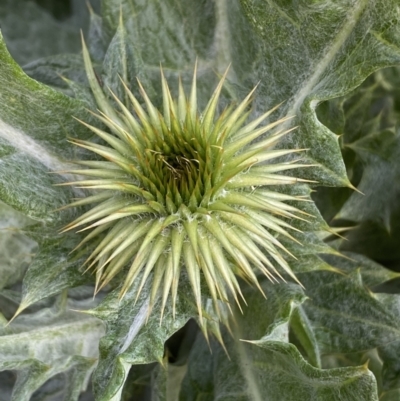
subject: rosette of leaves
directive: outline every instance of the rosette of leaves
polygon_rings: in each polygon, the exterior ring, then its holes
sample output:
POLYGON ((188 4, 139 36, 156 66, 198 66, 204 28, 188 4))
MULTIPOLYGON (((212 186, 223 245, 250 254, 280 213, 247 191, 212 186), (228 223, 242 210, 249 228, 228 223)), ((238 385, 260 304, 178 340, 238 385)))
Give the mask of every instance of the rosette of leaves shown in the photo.
MULTIPOLYGON (((106 146, 98 136, 71 116, 109 134, 108 126, 87 111, 100 107, 87 82, 82 55, 59 55, 32 63, 24 70, 37 81, 28 78, 9 56, 2 41, 0 51, 0 114, 1 154, 0 187, 1 199, 29 219, 4 233, 10 237, 7 243, 22 246, 21 257, 4 262, 7 272, 15 268, 15 276, 2 276, 0 365, 5 372, 0 378, 5 397, 16 400, 55 399, 78 400, 93 369, 93 394, 87 392, 80 397, 99 400, 142 399, 176 399, 211 399, 354 400, 377 400, 398 396, 396 365, 399 314, 396 294, 373 294, 372 288, 396 276, 392 272, 354 252, 343 258, 321 240, 328 230, 313 203, 298 200, 310 200, 308 183, 268 188, 292 199, 284 203, 314 216, 308 223, 291 217, 285 221, 302 233, 288 231, 301 245, 279 233, 276 238, 296 259, 281 253, 304 288, 293 281, 272 284, 260 273, 256 279, 268 298, 264 298, 258 288, 237 280, 247 304, 235 317, 236 325, 231 326, 232 336, 220 330, 205 276, 201 290, 204 331, 213 331, 223 339, 230 361, 219 343, 209 337, 209 345, 195 332, 196 342, 190 342, 192 326, 187 326, 165 345, 166 340, 200 312, 193 301, 194 284, 182 268, 173 319, 172 302, 166 302, 161 326, 162 295, 154 302, 152 314, 148 314, 156 265, 137 298, 142 278, 138 275, 121 299, 119 295, 130 264, 102 289, 92 304, 91 300, 96 280, 81 267, 94 248, 89 240, 77 251, 69 254, 89 232, 57 234, 60 228, 81 217, 82 208, 69 208, 53 214, 76 196, 69 186, 53 186, 70 180, 62 171, 78 169, 69 163, 79 160, 95 160, 94 153, 68 143, 67 137, 99 146, 106 146), (27 234, 37 241, 35 255, 31 255, 32 243, 20 241, 27 234), (20 302, 19 315, 6 327, 20 302)), ((295 175, 329 186, 349 185, 335 129, 317 119, 315 110, 319 102, 349 93, 375 70, 398 63, 398 13, 396 1, 376 1, 292 3, 256 1, 229 2, 224 1, 184 2, 145 2, 134 0, 102 0, 102 17, 93 14, 88 44, 97 80, 116 113, 118 125, 122 110, 107 88, 125 105, 130 105, 123 81, 152 118, 136 82, 136 75, 165 119, 159 65, 160 61, 179 110, 179 87, 173 92, 180 73, 184 93, 188 93, 196 56, 199 60, 197 98, 200 110, 204 110, 215 83, 215 70, 221 76, 229 62, 232 66, 220 98, 221 106, 246 96, 260 81, 251 111, 254 119, 285 99, 270 121, 296 115, 285 123, 285 130, 298 126, 296 130, 283 136, 275 151, 305 149, 302 163, 318 165, 299 170, 295 175)), ((240 273, 233 258, 225 253, 226 260, 240 273)), ((100 109, 100 117, 107 120, 107 111, 100 109)), ((265 257, 270 257, 266 248, 258 247, 265 257)), ((226 299, 216 289, 218 301, 226 299)), ((188 234, 185 243, 193 246, 188 234)), ((351 112, 344 117, 350 124, 351 112)), ((159 287, 164 290, 165 276, 159 287)))

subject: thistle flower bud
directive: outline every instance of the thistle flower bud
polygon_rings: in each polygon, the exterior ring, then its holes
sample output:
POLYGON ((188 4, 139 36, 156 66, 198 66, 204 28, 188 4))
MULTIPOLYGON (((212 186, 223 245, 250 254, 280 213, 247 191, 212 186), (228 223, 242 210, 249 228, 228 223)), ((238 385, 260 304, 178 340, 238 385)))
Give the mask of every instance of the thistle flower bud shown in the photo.
POLYGON ((297 281, 283 254, 291 255, 279 240, 279 236, 295 240, 289 231, 294 229, 284 218, 302 219, 302 211, 285 203, 299 198, 276 192, 271 187, 278 185, 293 185, 302 180, 281 173, 305 165, 295 161, 274 163, 275 159, 301 150, 274 150, 274 146, 291 130, 278 130, 286 118, 263 125, 277 106, 252 121, 247 122, 254 88, 238 106, 230 106, 218 115, 218 101, 227 73, 222 77, 204 110, 199 113, 197 106, 196 72, 195 68, 190 95, 186 96, 180 81, 178 99, 173 98, 161 69, 163 111, 157 111, 139 81, 139 89, 145 105, 145 110, 124 83, 129 106, 111 94, 118 109, 107 98, 98 84, 85 44, 83 52, 87 75, 100 112, 96 116, 109 130, 103 130, 82 122, 103 141, 102 145, 89 141, 73 140, 73 143, 100 156, 102 160, 86 160, 79 163, 86 168, 68 171, 89 178, 66 184, 95 191, 91 195, 73 202, 69 206, 93 205, 93 207, 65 227, 64 231, 79 229, 88 233, 79 246, 89 244, 92 248, 86 262, 87 268, 96 269, 97 291, 111 281, 122 269, 129 267, 119 295, 123 297, 134 281, 140 279, 138 298, 147 280, 151 280, 151 308, 160 293, 163 311, 170 295, 174 311, 180 275, 185 272, 190 282, 200 318, 202 314, 201 281, 206 283, 211 297, 216 306, 221 301, 227 303, 232 298, 238 303, 242 295, 237 275, 261 289, 256 273, 261 271, 271 282, 281 278, 277 266, 297 281))

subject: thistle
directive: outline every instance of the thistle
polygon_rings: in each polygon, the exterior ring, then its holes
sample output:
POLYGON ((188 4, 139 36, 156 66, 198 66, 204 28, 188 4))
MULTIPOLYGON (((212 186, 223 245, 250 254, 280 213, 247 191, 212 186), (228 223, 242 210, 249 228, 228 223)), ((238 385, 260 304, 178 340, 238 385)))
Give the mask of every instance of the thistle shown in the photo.
POLYGON ((200 320, 202 315, 201 282, 206 282, 211 299, 217 306, 220 301, 228 303, 232 297, 240 306, 239 297, 243 298, 237 276, 261 289, 256 274, 261 273, 273 282, 282 277, 278 268, 297 281, 283 254, 294 256, 280 243, 279 236, 297 241, 289 232, 294 229, 286 219, 302 219, 303 212, 285 202, 304 199, 276 192, 272 188, 277 185, 292 185, 303 180, 280 174, 304 165, 296 161, 271 163, 275 159, 301 150, 273 150, 274 146, 291 130, 278 130, 287 117, 262 126, 277 106, 248 123, 249 109, 255 87, 238 106, 231 105, 218 115, 218 101, 228 70, 222 77, 204 110, 200 114, 197 108, 196 67, 189 97, 185 95, 181 82, 177 99, 173 99, 161 68, 163 108, 161 113, 153 104, 139 81, 138 86, 146 108, 144 108, 123 81, 129 105, 125 104, 110 91, 114 103, 108 100, 98 83, 85 44, 83 54, 88 78, 99 109, 96 117, 108 128, 108 132, 82 122, 105 143, 103 144, 75 139, 71 142, 100 156, 102 160, 87 160, 76 162, 84 167, 68 172, 90 178, 63 184, 93 190, 91 195, 72 202, 68 207, 87 205, 94 206, 65 227, 63 231, 79 229, 90 233, 77 246, 88 245, 92 250, 85 263, 87 268, 96 270, 96 292, 123 270, 127 271, 120 293, 121 299, 135 280, 140 280, 136 300, 147 281, 151 279, 150 310, 160 294, 163 312, 170 295, 174 314, 180 275, 185 272, 191 285, 200 320))

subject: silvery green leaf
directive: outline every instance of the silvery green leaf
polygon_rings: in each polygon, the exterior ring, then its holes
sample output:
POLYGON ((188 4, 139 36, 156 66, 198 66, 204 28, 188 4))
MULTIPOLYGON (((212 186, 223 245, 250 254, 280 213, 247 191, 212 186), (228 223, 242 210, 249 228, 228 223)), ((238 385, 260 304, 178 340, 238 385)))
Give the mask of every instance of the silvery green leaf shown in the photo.
POLYGON ((88 133, 85 127, 71 117, 73 116, 88 121, 92 119, 79 101, 68 97, 28 77, 11 57, 1 35, 0 37, 0 82, 1 86, 0 99, 3 106, 0 110, 0 136, 3 141, 39 161, 43 164, 54 169, 64 169, 61 162, 74 157, 74 150, 67 140, 68 136, 79 137, 88 137, 88 133))
POLYGON ((72 191, 63 187, 54 186, 61 181, 56 175, 49 174, 49 170, 41 163, 36 159, 23 154, 22 152, 15 152, 14 154, 0 157, 0 196, 2 201, 33 220, 57 227, 60 227, 63 223, 72 217, 71 212, 56 212, 55 209, 65 205, 72 196, 72 191))
MULTIPOLYGON (((33 393, 49 380, 58 374, 63 373, 68 377, 70 387, 62 388, 62 392, 65 400, 72 401, 77 401, 81 392, 86 388, 87 382, 96 360, 92 358, 76 356, 72 357, 67 357, 55 362, 54 366, 50 366, 36 359, 27 359, 23 361, 10 362, 6 362, 0 365, 0 369, 12 370, 17 371, 17 379, 13 389, 11 401, 31 401, 33 393), (75 372, 80 372, 80 376, 77 376, 75 372)), ((58 396, 61 394, 59 390, 58 396)))
POLYGON ((297 185, 296 187, 290 188, 280 188, 281 192, 296 196, 303 196, 305 201, 298 201, 290 203, 294 206, 299 208, 308 215, 300 216, 305 220, 291 219, 290 222, 291 226, 302 232, 290 232, 298 242, 282 239, 281 240, 284 245, 296 258, 287 258, 292 270, 296 273, 310 272, 322 270, 337 271, 335 268, 321 259, 320 254, 337 254, 339 253, 323 241, 324 237, 319 234, 330 231, 329 227, 310 196, 311 191, 309 187, 305 185, 297 185))
POLYGON ((120 15, 122 17, 130 39, 136 46, 140 46, 139 51, 146 65, 158 68, 160 61, 166 68, 183 68, 189 63, 193 65, 196 56, 207 57, 207 50, 213 45, 213 35, 216 19, 214 6, 211 1, 199 2, 187 4, 183 1, 148 2, 141 0, 102 0, 102 16, 108 32, 114 33, 120 23, 120 15))
MULTIPOLYGON (((303 281, 306 286, 306 291, 310 298, 305 305, 299 306, 293 313, 291 320, 291 328, 298 341, 300 342, 305 352, 310 363, 317 367, 321 367, 321 352, 323 348, 320 343, 321 340, 318 335, 319 330, 329 332, 329 328, 320 327, 315 331, 315 324, 322 325, 322 320, 318 317, 314 322, 309 319, 308 313, 308 309, 321 308, 319 313, 323 316, 329 316, 330 312, 325 307, 318 304, 318 298, 322 299, 326 297, 329 292, 323 295, 324 287, 321 287, 321 296, 315 297, 313 291, 308 289, 313 287, 306 277, 303 281), (315 301, 318 305, 313 305, 315 301)), ((350 252, 345 252, 341 255, 323 255, 324 263, 332 269, 335 268, 343 274, 360 274, 362 278, 362 283, 369 287, 377 286, 390 280, 399 276, 399 274, 383 267, 362 255, 350 252)), ((346 291, 342 288, 340 299, 337 305, 340 312, 344 308, 338 304, 342 302, 349 302, 354 295, 349 296, 349 294, 356 294, 357 291, 346 291)), ((355 307, 350 314, 355 314, 349 317, 350 321, 357 321, 362 318, 364 312, 368 317, 372 314, 362 309, 359 313, 355 307)), ((367 302, 361 300, 361 296, 357 302, 357 294, 354 304, 356 306, 358 301, 363 308, 370 307, 369 303, 375 298, 380 297, 380 293, 375 295, 367 302)), ((332 322, 339 320, 340 313, 333 307, 331 311, 333 315, 328 319, 330 328, 332 322)), ((369 321, 364 319, 365 329, 368 332, 375 332, 372 328, 367 326, 378 324, 371 316, 369 321)), ((339 275, 333 276, 327 282, 339 280, 343 283, 344 277, 339 275)), ((389 350, 396 342, 386 345, 382 345, 382 350, 389 350)), ((353 323, 342 324, 343 327, 355 327, 355 324, 353 323)), ((337 337, 333 334, 331 341, 337 340, 342 336, 337 333, 337 337)), ((365 289, 360 292, 364 295, 369 293, 365 289)), ((382 335, 382 344, 385 344, 385 339, 382 335)), ((397 363, 396 356, 391 363, 397 363)), ((346 278, 351 282, 351 276, 346 278)), ((389 355, 390 351, 386 351, 386 355, 389 355)), ((340 366, 349 366, 346 363, 340 366)), ((390 353, 394 356, 397 352, 390 353)))
POLYGON ((396 341, 399 335, 399 320, 398 295, 392 294, 385 296, 374 294, 363 285, 362 277, 360 271, 356 270, 349 275, 339 275, 334 273, 320 272, 309 275, 301 275, 301 280, 306 289, 306 293, 309 298, 303 306, 311 327, 318 342, 321 354, 354 352, 386 345, 391 342, 396 341))
POLYGON ((69 218, 70 212, 54 213, 55 209, 66 204, 71 197, 71 191, 62 187, 55 187, 54 184, 59 183, 61 178, 48 172, 64 170, 68 164, 65 159, 73 156, 75 152, 68 143, 67 136, 72 134, 77 137, 88 135, 86 129, 74 119, 72 115, 84 118, 87 114, 80 101, 71 99, 28 77, 9 55, 4 43, 0 37, 0 61, 1 65, 0 74, 1 89, 0 98, 3 106, 0 110, 0 148, 1 162, 0 192, 2 201, 25 214, 32 219, 56 226, 62 224, 64 218, 69 218))
MULTIPOLYGON (((400 387, 399 376, 399 362, 397 357, 398 355, 397 351, 399 347, 399 342, 397 338, 396 341, 386 344, 379 348, 378 349, 379 356, 384 361, 383 380, 383 384, 385 388, 400 387), (390 369, 387 368, 391 365, 390 369)), ((398 317, 400 312, 400 296, 397 294, 388 294, 378 293, 380 294, 375 294, 378 301, 385 305, 387 312, 395 317, 398 317)))
POLYGON ((388 269, 383 266, 364 256, 353 252, 342 252, 342 255, 334 255, 324 256, 324 259, 331 265, 346 273, 350 273, 359 270, 362 277, 363 284, 371 288, 382 284, 388 281, 399 277, 400 274, 388 269))
POLYGON ((88 33, 88 46, 90 54, 93 60, 97 62, 101 62, 103 60, 108 46, 109 40, 103 26, 103 21, 102 17, 98 15, 92 10, 90 10, 90 23, 88 33))
POLYGON ((395 1, 379 1, 373 4, 366 1, 332 3, 324 1, 323 13, 320 3, 304 8, 300 3, 296 5, 290 4, 267 3, 261 0, 243 0, 242 4, 262 43, 261 57, 261 91, 272 100, 278 96, 289 100, 285 107, 289 115, 297 114, 299 119, 293 123, 300 125, 299 129, 292 137, 292 145, 310 148, 307 157, 323 165, 319 173, 311 171, 319 182, 331 185, 346 185, 347 178, 335 135, 318 121, 315 114, 315 108, 321 101, 343 95, 356 87, 370 74, 380 68, 399 62, 400 53, 398 49, 399 37, 399 21, 394 18, 390 24, 385 15, 399 15, 395 1), (324 152, 318 151, 318 143, 324 143, 324 152), (278 68, 282 60, 288 68, 278 68), (363 54, 369 54, 366 59, 363 54), (378 13, 381 8, 384 12, 378 13), (329 14, 329 19, 324 18, 329 14), (365 61, 360 64, 361 59, 365 61))
POLYGON ((151 401, 161 401, 178 400, 181 387, 182 380, 183 380, 187 370, 187 365, 181 365, 169 364, 165 366, 159 365, 155 368, 153 372, 151 386, 152 384, 152 390, 151 401))
POLYGON ((361 180, 365 196, 355 196, 354 192, 348 189, 341 189, 319 188, 314 197, 321 211, 328 222, 341 217, 341 209, 347 200, 344 218, 356 219, 360 222, 360 218, 373 220, 377 224, 386 224, 396 225, 396 218, 390 218, 391 214, 396 213, 395 205, 391 205, 391 179, 397 168, 395 163, 391 162, 387 157, 391 141, 396 149, 393 136, 389 132, 395 133, 399 116, 399 112, 396 107, 399 98, 398 87, 400 80, 398 67, 393 67, 379 70, 366 79, 362 85, 348 95, 322 103, 317 110, 318 117, 322 123, 328 127, 335 133, 340 136, 339 141, 349 177, 354 186, 358 186, 361 180), (383 187, 387 182, 384 192, 372 190, 375 186, 372 181, 376 174, 382 178, 377 184, 383 187), (385 161, 388 171, 384 173, 385 161), (371 144, 376 146, 369 147, 367 141, 371 144), (363 152, 363 143, 367 146, 363 152), (347 207, 352 206, 352 211, 347 207), (359 150, 357 143, 361 145, 359 150), (355 207, 356 202, 359 208, 355 207))
POLYGON ((25 73, 36 80, 50 87, 60 90, 70 96, 71 94, 67 92, 68 85, 63 78, 79 83, 86 83, 86 75, 84 71, 83 62, 82 58, 80 54, 60 54, 43 58, 33 61, 25 66, 24 67, 25 73))
POLYGON ((324 216, 335 224, 341 224, 333 217, 348 219, 352 222, 357 221, 358 225, 346 234, 347 241, 342 242, 340 249, 364 254, 389 266, 395 266, 399 259, 398 234, 400 229, 398 216, 399 210, 396 201, 397 185, 393 185, 398 169, 396 155, 398 151, 397 124, 399 120, 398 102, 399 98, 398 84, 400 83, 398 66, 377 71, 372 75, 358 88, 352 93, 335 101, 330 101, 322 105, 324 110, 321 121, 341 136, 340 142, 349 177, 354 185, 364 191, 364 195, 341 189, 319 188, 315 198, 324 216), (342 114, 342 127, 335 126, 332 122, 338 114, 342 114))
POLYGON ((292 344, 272 343, 273 342, 260 345, 267 351, 259 356, 257 349, 253 351, 256 355, 253 363, 259 366, 265 359, 267 367, 263 369, 263 373, 269 373, 269 378, 261 381, 262 389, 273 397, 279 397, 283 400, 316 399, 321 400, 336 400, 340 401, 345 400, 353 401, 355 393, 358 400, 378 401, 375 376, 368 369, 366 365, 357 367, 352 367, 324 370, 315 368, 308 364, 301 356, 297 349, 292 344), (291 385, 295 371, 299 376, 293 389, 291 385), (309 384, 310 379, 314 380, 317 376, 319 383, 314 386, 309 384), (279 366, 282 370, 276 372, 276 366, 279 366), (269 383, 274 383, 270 387, 269 383))
POLYGON ((89 383, 89 379, 93 366, 97 362, 90 358, 78 356, 75 359, 73 369, 70 369, 66 374, 66 382, 65 395, 64 397, 66 401, 78 401, 82 391, 87 389, 89 383))
POLYGON ((188 361, 188 372, 183 382, 180 396, 180 400, 197 400, 201 395, 211 400, 263 400, 267 399, 291 401, 306 400, 353 400, 356 393, 359 400, 377 401, 376 383, 372 374, 365 366, 323 370, 314 367, 306 362, 294 345, 288 343, 283 333, 288 333, 287 321, 304 299, 304 294, 298 300, 301 290, 281 285, 276 290, 266 287, 270 302, 252 299, 242 318, 239 318, 239 336, 236 340, 226 335, 226 343, 229 359, 221 347, 213 343, 211 353, 202 337, 198 337, 188 361), (247 340, 252 335, 252 344, 237 340, 239 338, 247 340), (270 303, 272 311, 268 312, 270 303))
POLYGON ((66 22, 62 22, 57 20, 37 4, 34 2, 28 2, 21 0, 3 0, 0 5, 0 17, 1 27, 11 52, 16 60, 23 65, 38 58, 60 53, 67 53, 79 51, 79 29, 72 21, 66 22))
POLYGON ((21 229, 26 225, 30 224, 32 221, 22 214, 17 212, 7 205, 0 203, 0 248, 2 251, 0 254, 0 289, 14 284, 23 277, 23 276, 36 248, 36 243, 23 234, 21 229))
POLYGON ((378 222, 384 226, 389 233, 392 229, 391 216, 398 206, 398 186, 389 184, 396 182, 400 179, 400 169, 398 161, 400 156, 400 134, 393 130, 386 130, 382 132, 377 132, 346 145, 356 152, 363 162, 365 166, 360 184, 357 188, 364 194, 354 193, 345 204, 337 216, 339 218, 360 222, 366 220, 378 222))
MULTIPOLYGON (((112 88, 120 86, 117 75, 126 76, 133 92, 137 91, 136 75, 140 80, 156 104, 162 99, 157 99, 157 93, 161 93, 160 82, 160 64, 167 79, 175 84, 172 89, 173 93, 177 93, 178 77, 182 77, 184 86, 190 85, 191 79, 196 58, 204 59, 205 63, 204 67, 199 67, 198 82, 198 96, 204 107, 214 86, 218 81, 217 77, 210 64, 206 61, 207 55, 213 45, 213 31, 215 24, 215 10, 211 1, 191 3, 189 7, 183 3, 171 1, 156 3, 141 1, 127 1, 103 0, 102 5, 102 13, 103 35, 113 38, 106 53, 103 66, 105 75, 105 81, 110 82, 112 88), (121 57, 122 53, 127 56, 126 63, 121 57)), ((218 73, 223 73, 229 62, 218 68, 218 73)), ((216 48, 213 52, 217 55, 221 54, 216 48)))
MULTIPOLYGON (((195 306, 184 297, 185 291, 181 291, 181 296, 177 303, 176 319, 172 315, 172 307, 168 304, 164 313, 162 324, 160 324, 161 300, 156 303, 149 317, 149 290, 146 285, 136 303, 135 300, 136 290, 139 284, 138 280, 122 299, 118 299, 119 289, 115 290, 108 295, 98 307, 88 312, 100 319, 106 324, 106 335, 100 340, 100 357, 99 364, 95 371, 93 379, 96 400, 103 401, 112 401, 120 399, 122 389, 132 364, 145 364, 156 361, 162 363, 164 352, 164 343, 170 336, 184 325, 190 317, 194 315, 195 306)), ((189 285, 181 279, 180 288, 189 285)))
POLYGON ((83 274, 84 270, 82 267, 84 260, 83 258, 73 258, 70 254, 72 248, 67 239, 56 238, 42 243, 37 253, 33 259, 23 279, 22 288, 22 298, 19 311, 23 310, 34 303, 51 296, 59 293, 66 289, 76 287, 93 280, 90 274, 83 274))
POLYGON ((0 328, 1 343, 0 348, 0 370, 14 370, 18 372, 17 380, 13 389, 12 401, 29 401, 32 394, 42 386, 49 379, 60 373, 65 372, 67 381, 74 388, 63 387, 64 399, 70 401, 77 400, 80 392, 86 388, 88 379, 94 367, 98 353, 97 347, 99 339, 103 334, 103 326, 100 321, 92 317, 67 310, 67 308, 76 308, 77 304, 73 302, 66 303, 66 297, 60 299, 59 303, 50 308, 45 308, 35 313, 23 314, 18 317, 8 326, 0 328))
POLYGON ((269 282, 265 282, 261 285, 267 298, 263 297, 261 293, 253 291, 248 286, 244 294, 247 304, 243 309, 244 315, 236 317, 237 321, 238 336, 240 339, 252 341, 279 341, 288 342, 290 317, 295 309, 308 299, 299 284, 285 283, 272 284, 269 282))
POLYGON ((290 327, 297 340, 301 345, 304 351, 305 356, 309 364, 317 368, 321 368, 322 366, 321 361, 320 348, 316 337, 306 313, 302 305, 300 305, 293 311, 290 322, 290 327))
POLYGON ((331 271, 339 271, 336 267, 324 260, 322 255, 339 255, 341 254, 323 241, 318 232, 314 232, 304 232, 299 235, 293 235, 300 243, 286 241, 282 241, 285 246, 295 255, 295 258, 289 258, 287 259, 291 267, 296 274, 318 271, 324 270, 331 271))
POLYGON ((135 42, 129 34, 122 18, 119 23, 116 31, 108 47, 104 57, 102 65, 103 79, 102 85, 107 89, 111 90, 116 94, 119 99, 125 99, 125 104, 129 104, 126 98, 126 93, 123 87, 121 80, 136 86, 136 79, 139 79, 144 86, 149 90, 149 95, 155 95, 150 89, 146 71, 140 50, 139 44, 135 42))

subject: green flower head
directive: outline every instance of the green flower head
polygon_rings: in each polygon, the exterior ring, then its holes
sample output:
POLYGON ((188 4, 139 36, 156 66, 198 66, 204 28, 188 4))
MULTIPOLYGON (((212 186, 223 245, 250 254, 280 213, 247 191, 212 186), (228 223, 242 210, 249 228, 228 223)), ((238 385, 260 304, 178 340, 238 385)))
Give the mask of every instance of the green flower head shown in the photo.
POLYGON ((279 240, 279 235, 294 240, 289 231, 295 229, 288 224, 287 219, 298 218, 303 212, 286 201, 303 199, 273 191, 275 185, 292 184, 302 180, 281 174, 285 171, 304 166, 296 161, 273 163, 275 159, 301 150, 273 150, 274 146, 291 130, 278 130, 280 126, 287 118, 263 125, 275 108, 249 122, 249 108, 255 88, 238 106, 231 105, 218 114, 218 101, 227 73, 222 77, 204 110, 200 113, 197 107, 196 72, 195 68, 190 95, 185 95, 181 82, 177 99, 172 97, 166 80, 161 69, 163 105, 162 111, 156 110, 139 81, 139 87, 145 108, 123 82, 128 102, 122 102, 113 93, 113 103, 107 99, 97 81, 85 44, 83 52, 88 78, 99 109, 97 117, 109 130, 100 129, 82 122, 101 139, 101 143, 73 139, 74 144, 99 155, 102 159, 79 161, 84 168, 68 171, 89 178, 66 184, 92 190, 91 195, 76 201, 67 206, 93 205, 93 207, 65 227, 64 231, 79 229, 89 233, 77 247, 87 244, 91 250, 86 262, 87 268, 96 269, 98 291, 125 268, 127 273, 120 292, 122 298, 135 280, 141 280, 137 292, 138 298, 147 281, 151 280, 150 306, 161 296, 162 312, 170 295, 175 310, 180 274, 186 274, 191 285, 200 317, 202 313, 201 282, 206 283, 209 293, 215 304, 242 297, 237 275, 261 289, 257 277, 260 272, 274 282, 281 276, 277 267, 296 280, 283 254, 291 254, 279 240))

